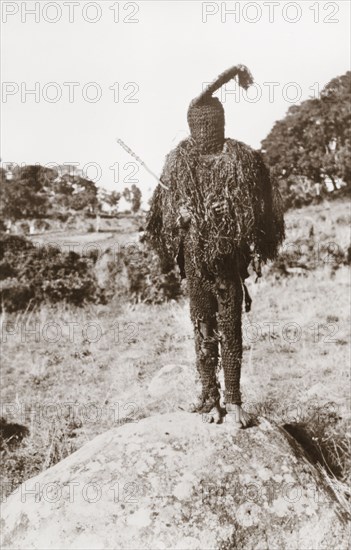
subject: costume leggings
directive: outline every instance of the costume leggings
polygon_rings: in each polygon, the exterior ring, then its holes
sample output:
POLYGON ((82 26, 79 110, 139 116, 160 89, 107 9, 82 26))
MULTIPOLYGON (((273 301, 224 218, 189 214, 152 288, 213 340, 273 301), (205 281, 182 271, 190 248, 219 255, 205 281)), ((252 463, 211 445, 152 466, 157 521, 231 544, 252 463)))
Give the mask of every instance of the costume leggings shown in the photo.
POLYGON ((213 282, 199 275, 189 256, 185 253, 185 270, 190 301, 190 313, 195 335, 196 365, 202 385, 202 400, 218 399, 219 394, 216 374, 218 362, 220 345, 221 363, 224 371, 225 389, 225 403, 232 403, 241 404, 240 380, 242 357, 242 329, 241 324, 243 293, 241 280, 236 262, 227 270, 225 275, 217 276, 213 282))

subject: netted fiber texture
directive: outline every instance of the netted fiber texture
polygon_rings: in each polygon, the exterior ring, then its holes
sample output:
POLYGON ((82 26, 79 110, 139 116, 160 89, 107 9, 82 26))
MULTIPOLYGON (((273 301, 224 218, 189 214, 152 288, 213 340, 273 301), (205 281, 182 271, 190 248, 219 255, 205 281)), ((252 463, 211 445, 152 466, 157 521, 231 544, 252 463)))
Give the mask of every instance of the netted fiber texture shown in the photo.
POLYGON ((205 102, 197 102, 190 105, 188 112, 188 122, 192 139, 193 137, 199 151, 204 154, 217 153, 222 150, 225 138, 225 125, 224 110, 220 101, 216 98, 211 97, 205 102))
POLYGON ((232 403, 241 404, 241 398, 240 383, 242 360, 242 312, 243 290, 238 270, 236 266, 232 266, 231 275, 218 279, 216 287, 216 293, 218 301, 218 332, 221 340, 221 363, 224 371, 225 393, 225 403, 232 403))
POLYGON ((207 407, 212 408, 218 397, 217 375, 218 367, 218 350, 220 345, 221 365, 224 371, 225 387, 225 399, 227 403, 241 404, 240 380, 242 359, 242 335, 241 322, 243 293, 240 275, 240 263, 234 259, 228 260, 227 275, 217 278, 212 282, 205 277, 199 276, 193 263, 191 252, 185 246, 185 267, 190 306, 190 314, 194 329, 196 364, 202 385, 203 413, 207 407))
POLYGON ((222 274, 227 270, 227 258, 236 256, 249 247, 253 253, 259 254, 263 262, 276 257, 279 245, 284 237, 284 223, 280 195, 263 161, 261 154, 243 143, 227 138, 221 151, 215 154, 203 155, 192 138, 188 138, 180 143, 167 157, 161 179, 171 189, 165 190, 158 185, 153 196, 147 222, 146 237, 157 251, 161 258, 164 268, 173 265, 180 248, 181 240, 186 241, 198 273, 210 277, 222 274), (184 205, 189 211, 191 222, 186 232, 179 228, 179 208, 184 205), (217 215, 213 205, 219 201, 225 201, 227 208, 227 215, 217 215))

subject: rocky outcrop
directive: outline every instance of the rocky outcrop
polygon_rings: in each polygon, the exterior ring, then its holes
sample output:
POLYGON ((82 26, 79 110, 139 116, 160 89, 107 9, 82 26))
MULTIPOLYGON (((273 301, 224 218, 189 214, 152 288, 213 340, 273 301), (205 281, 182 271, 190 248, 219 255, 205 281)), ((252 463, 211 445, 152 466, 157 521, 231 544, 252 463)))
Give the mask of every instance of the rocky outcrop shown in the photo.
POLYGON ((347 527, 338 509, 338 505, 314 467, 307 461, 298 445, 292 442, 284 431, 263 419, 256 427, 238 431, 228 424, 209 425, 198 415, 179 412, 145 418, 135 423, 129 423, 100 435, 60 463, 24 483, 2 506, 3 549, 150 549, 281 550, 347 548, 347 527))

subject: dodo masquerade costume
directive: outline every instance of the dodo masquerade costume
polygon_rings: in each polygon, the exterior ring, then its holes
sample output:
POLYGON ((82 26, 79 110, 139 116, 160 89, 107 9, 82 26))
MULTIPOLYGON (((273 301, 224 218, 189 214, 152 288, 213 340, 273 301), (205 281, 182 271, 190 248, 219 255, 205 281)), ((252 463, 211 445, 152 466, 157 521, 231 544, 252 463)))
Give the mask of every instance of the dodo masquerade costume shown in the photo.
POLYGON ((211 94, 236 76, 240 85, 246 90, 254 81, 246 66, 238 65, 224 72, 190 103, 187 117, 191 136, 182 141, 167 155, 159 186, 155 188, 148 217, 145 238, 158 253, 164 273, 174 268, 175 260, 179 265, 182 277, 186 277, 190 304, 190 313, 195 335, 196 365, 203 390, 192 410, 209 414, 209 418, 219 422, 222 414, 217 374, 220 363, 224 371, 225 392, 224 397, 228 413, 233 404, 241 410, 240 378, 242 358, 242 329, 241 325, 244 279, 248 276, 247 267, 254 258, 263 262, 276 257, 279 245, 284 237, 284 224, 280 196, 260 153, 241 142, 225 137, 225 118, 222 103, 211 94))

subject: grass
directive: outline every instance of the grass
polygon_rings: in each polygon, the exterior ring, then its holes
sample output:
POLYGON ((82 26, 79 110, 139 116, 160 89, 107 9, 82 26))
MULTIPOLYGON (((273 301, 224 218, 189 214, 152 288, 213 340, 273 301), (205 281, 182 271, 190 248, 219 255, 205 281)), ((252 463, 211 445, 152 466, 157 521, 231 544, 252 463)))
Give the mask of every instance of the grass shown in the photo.
MULTIPOLYGON (((14 423, 29 428, 29 435, 24 438, 15 435, 2 438, 2 484, 7 492, 29 477, 54 464, 75 450, 96 435, 123 422, 145 415, 142 411, 144 404, 141 391, 164 364, 178 361, 182 346, 175 345, 183 329, 174 325, 177 311, 184 308, 176 304, 151 307, 141 304, 136 306, 114 303, 107 306, 95 306, 83 309, 69 307, 43 308, 20 315, 11 315, 3 320, 3 356, 1 377, 2 423, 2 434, 6 435, 6 423, 14 423)), ((184 333, 184 342, 188 341, 184 333)))
MULTIPOLYGON (((44 307, 6 316, 2 320, 3 358, 1 376, 2 420, 0 424, 2 469, 1 476, 3 494, 7 494, 22 482, 67 456, 97 435, 124 422, 134 421, 150 414, 172 411, 185 406, 190 397, 186 392, 187 385, 192 392, 195 357, 187 303, 185 299, 177 303, 151 306, 140 303, 135 305, 114 301, 107 305, 91 306, 81 309, 61 305, 54 308, 44 307), (182 366, 187 376, 178 375, 179 379, 159 396, 151 395, 148 389, 149 384, 165 365, 182 366)), ((326 262, 304 276, 276 277, 271 273, 257 283, 249 282, 253 303, 252 311, 243 317, 244 349, 242 384, 245 407, 254 415, 262 415, 286 429, 304 446, 312 461, 320 467, 334 487, 345 508, 350 506, 349 490, 351 463, 349 391, 350 378, 348 349, 350 318, 347 296, 349 285, 348 271, 344 265, 335 271, 326 262)), ((304 211, 296 211, 295 220, 301 215, 301 223, 292 224, 290 238, 304 226, 304 211)), ((336 216, 346 220, 339 207, 336 216)), ((317 211, 314 224, 318 227, 317 211)), ((326 217, 322 224, 330 223, 326 217)))

